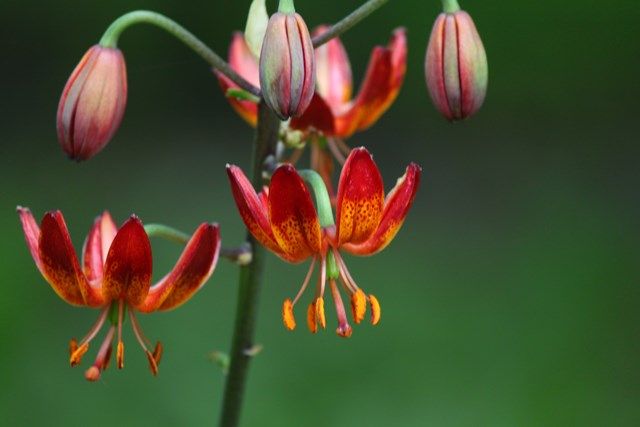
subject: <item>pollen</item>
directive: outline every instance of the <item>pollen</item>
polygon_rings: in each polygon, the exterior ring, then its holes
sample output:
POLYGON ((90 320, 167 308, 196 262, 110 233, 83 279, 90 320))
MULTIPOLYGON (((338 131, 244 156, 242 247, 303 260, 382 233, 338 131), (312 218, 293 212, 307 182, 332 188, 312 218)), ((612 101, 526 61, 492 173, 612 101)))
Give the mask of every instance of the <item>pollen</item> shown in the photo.
POLYGON ((309 306, 307 312, 307 325, 310 332, 314 334, 317 333, 318 328, 317 324, 316 307, 316 303, 314 300, 309 306))
POLYGON ((120 340, 117 345, 116 356, 117 368, 119 369, 123 369, 124 367, 124 343, 120 340))
POLYGON ((376 297, 375 296, 370 294, 368 297, 370 303, 371 309, 371 321, 372 325, 376 325, 379 323, 381 315, 381 310, 380 305, 376 297))
POLYGON ((78 347, 76 341, 71 339, 70 346, 70 364, 72 367, 77 365, 80 363, 83 356, 89 349, 89 343, 85 343, 79 346, 78 347))
POLYGON ((282 313, 283 318, 283 322, 285 326, 288 330, 292 330, 296 328, 296 324, 293 312, 293 304, 291 299, 286 299, 283 304, 282 313))
POLYGON ((322 297, 318 297, 315 302, 315 305, 316 317, 321 327, 324 329, 326 328, 326 322, 324 306, 324 301, 322 297))
POLYGON ((351 305, 353 317, 356 324, 358 324, 364 319, 366 311, 366 296, 362 290, 359 289, 351 295, 351 305))

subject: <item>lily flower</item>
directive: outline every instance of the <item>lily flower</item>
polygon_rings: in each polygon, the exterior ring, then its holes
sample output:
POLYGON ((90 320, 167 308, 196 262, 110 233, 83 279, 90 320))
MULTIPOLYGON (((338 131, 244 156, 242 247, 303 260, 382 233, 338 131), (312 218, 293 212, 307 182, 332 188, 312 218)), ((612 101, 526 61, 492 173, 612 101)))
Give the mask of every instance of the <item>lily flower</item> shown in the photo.
POLYGON ((386 247, 398 232, 412 204, 420 182, 421 168, 412 162, 395 186, 385 197, 382 177, 370 153, 363 147, 353 150, 345 162, 339 181, 335 221, 326 188, 318 175, 312 171, 298 172, 291 164, 284 164, 275 170, 269 186, 258 194, 240 168, 232 165, 226 166, 236 204, 245 224, 254 237, 270 250, 285 261, 296 264, 311 258, 309 270, 296 297, 284 301, 282 313, 285 327, 292 331, 296 325, 293 309, 308 286, 316 264, 320 266, 316 291, 307 311, 307 324, 312 333, 317 332, 319 326, 325 329, 324 292, 328 280, 338 319, 337 335, 348 338, 352 332, 338 286, 339 282, 350 299, 353 320, 357 325, 365 318, 367 301, 370 307, 372 325, 379 322, 381 313, 379 301, 373 294, 367 295, 357 284, 347 268, 341 252, 362 256, 373 255, 386 247), (302 176, 314 190, 317 203, 316 209, 302 176))
POLYGON ((114 340, 117 339, 116 352, 117 368, 124 368, 124 344, 121 339, 125 313, 128 313, 134 333, 148 360, 151 372, 156 376, 163 349, 159 341, 150 352, 150 343, 141 330, 135 312, 147 313, 174 309, 187 301, 210 277, 216 265, 220 248, 219 225, 203 223, 199 226, 187 244, 175 267, 155 285, 151 286, 152 256, 149 239, 140 220, 134 214, 118 229, 109 213, 105 212, 97 217, 84 243, 82 261, 78 261, 64 218, 60 211, 53 211, 45 214, 39 227, 28 208, 17 207, 28 247, 37 267, 56 293, 66 302, 72 305, 99 309, 98 319, 82 340, 71 339, 69 347, 71 367, 77 365, 105 323, 110 323, 93 365, 85 372, 86 380, 97 381, 109 364, 114 340))
MULTIPOLYGON (((365 130, 372 126, 392 104, 396 98, 403 83, 406 70, 407 46, 406 30, 398 27, 392 34, 390 42, 386 47, 376 46, 372 51, 365 76, 357 95, 352 97, 352 76, 350 62, 345 48, 339 38, 334 38, 315 50, 316 76, 316 90, 309 106, 301 116, 293 119, 288 123, 291 129, 302 131, 305 139, 312 141, 311 167, 321 174, 332 195, 331 178, 334 156, 342 165, 351 150, 343 141, 357 132, 365 130)), ((228 60, 231 67, 243 77, 253 84, 259 86, 258 61, 252 53, 241 32, 235 32, 229 49, 228 60)), ((228 97, 230 104, 239 115, 253 127, 257 124, 257 105, 250 101, 228 97)), ((237 85, 221 73, 216 72, 222 90, 237 89, 237 85)), ((313 31, 313 36, 320 35, 330 27, 320 26, 313 31)), ((298 151, 290 161, 294 164, 302 152, 298 151)))

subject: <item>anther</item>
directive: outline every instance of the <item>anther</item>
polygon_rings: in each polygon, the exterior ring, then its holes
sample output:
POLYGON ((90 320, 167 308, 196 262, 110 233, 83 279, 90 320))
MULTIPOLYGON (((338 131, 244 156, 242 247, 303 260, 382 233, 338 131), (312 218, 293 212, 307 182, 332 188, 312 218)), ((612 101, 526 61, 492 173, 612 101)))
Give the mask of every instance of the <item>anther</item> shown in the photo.
POLYGON ((145 351, 148 360, 150 369, 153 375, 157 377, 158 371, 158 365, 156 360, 154 356, 151 352, 147 351, 145 351))
POLYGON ((356 289, 358 290, 351 295, 351 305, 353 317, 356 324, 358 324, 364 319, 366 311, 366 296, 361 289, 356 289))
POLYGON ((326 322, 324 306, 324 301, 322 297, 318 297, 315 302, 315 306, 316 316, 318 322, 323 329, 327 328, 326 327, 326 322))
POLYGON ((318 328, 317 324, 316 311, 316 303, 314 300, 309 306, 307 312, 307 325, 311 333, 317 333, 318 328))
POLYGON ((124 367, 124 343, 120 340, 117 345, 116 357, 117 367, 119 369, 123 369, 124 367))
POLYGON ((370 294, 368 297, 371 309, 371 321, 372 325, 376 325, 379 323, 381 315, 381 310, 380 305, 376 297, 375 296, 370 294))
POLYGON ((296 324, 293 312, 293 304, 291 299, 286 299, 283 304, 282 313, 283 318, 283 322, 285 326, 288 330, 292 330, 296 328, 296 324))
POLYGON ((89 349, 89 343, 87 342, 83 344, 78 347, 77 344, 74 345, 75 340, 72 340, 72 343, 70 343, 70 350, 75 347, 73 351, 70 356, 70 363, 71 367, 76 366, 80 363, 83 356, 89 349))
POLYGON ((158 341, 156 345, 152 354, 154 359, 156 363, 156 365, 159 365, 163 354, 163 348, 162 343, 158 341))

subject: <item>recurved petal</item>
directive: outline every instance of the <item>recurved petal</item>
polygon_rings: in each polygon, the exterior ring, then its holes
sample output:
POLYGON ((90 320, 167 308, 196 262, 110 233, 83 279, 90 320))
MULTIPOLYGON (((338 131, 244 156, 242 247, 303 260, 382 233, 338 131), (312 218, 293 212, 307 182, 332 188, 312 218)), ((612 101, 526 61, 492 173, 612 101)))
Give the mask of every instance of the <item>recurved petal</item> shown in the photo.
POLYGON ((302 179, 292 165, 286 164, 279 167, 272 176, 269 192, 269 216, 274 236, 281 249, 283 258, 290 262, 297 263, 320 251, 321 237, 321 230, 317 213, 308 191, 302 179))
POLYGON ((365 77, 356 98, 349 108, 345 108, 337 120, 336 129, 339 136, 347 137, 357 130, 362 130, 372 126, 390 106, 396 98, 404 79, 406 68, 407 42, 405 30, 401 28, 394 31, 391 41, 387 47, 376 46, 372 52, 365 77))
POLYGON ((396 185, 387 196, 385 201, 384 208, 380 222, 377 229, 369 239, 359 244, 347 244, 342 247, 347 251, 357 255, 371 255, 385 248, 395 236, 399 230, 412 204, 419 185, 421 174, 421 167, 412 162, 407 168, 405 173, 398 181, 396 185))
MULTIPOLYGON (((242 32, 235 32, 232 37, 228 55, 229 65, 240 75, 255 86, 260 87, 259 80, 258 64, 255 58, 249 49, 242 32)), ((249 101, 241 101, 234 98, 228 98, 231 105, 240 116, 251 125, 255 127, 257 120, 257 105, 249 101)), ((226 95, 227 89, 239 87, 227 77, 218 71, 214 70, 219 82, 221 89, 226 95)))
POLYGON ((123 298, 133 306, 139 306, 144 300, 149 292, 152 270, 152 256, 150 243, 141 221, 133 214, 122 226, 118 231, 109 249, 104 267, 104 273, 102 290, 105 300, 110 301, 123 298))
POLYGON ((343 167, 339 181, 337 199, 337 232, 339 245, 347 243, 359 244, 367 240, 377 229, 382 215, 384 203, 384 187, 380 172, 371 155, 363 146, 352 150, 343 167))
POLYGON ((143 312, 149 312, 157 310, 169 310, 177 307, 186 302, 194 293, 200 289, 212 274, 216 265, 221 243, 218 225, 204 223, 199 226, 188 243, 172 271, 151 288, 143 303, 136 308, 143 312))
POLYGON ((18 205, 17 210, 23 229, 25 235, 25 239, 30 252, 39 270, 42 271, 39 249, 40 230, 38 225, 30 210, 18 205))
POLYGON ((110 246, 117 232, 117 228, 110 214, 106 210, 95 219, 94 223, 88 234, 83 247, 83 259, 82 263, 86 277, 91 281, 101 279, 103 275, 103 266, 110 246))
MULTIPOLYGON (((338 111, 351 99, 352 93, 352 74, 349 59, 346 51, 340 39, 336 37, 315 50, 316 66, 316 75, 317 91, 331 107, 338 111)), ((313 33, 314 37, 320 35, 328 30, 328 26, 324 25, 316 28, 313 33)))
POLYGON ((61 298, 72 305, 82 305, 97 306, 102 304, 103 300, 98 290, 91 287, 81 270, 63 215, 58 211, 46 213, 41 223, 38 247, 42 274, 61 298))
POLYGON ((243 172, 238 166, 232 165, 227 165, 227 172, 230 182, 233 196, 243 221, 251 234, 263 245, 275 253, 281 255, 281 249, 273 234, 268 217, 268 209, 263 202, 267 197, 261 193, 260 198, 251 183, 243 172))

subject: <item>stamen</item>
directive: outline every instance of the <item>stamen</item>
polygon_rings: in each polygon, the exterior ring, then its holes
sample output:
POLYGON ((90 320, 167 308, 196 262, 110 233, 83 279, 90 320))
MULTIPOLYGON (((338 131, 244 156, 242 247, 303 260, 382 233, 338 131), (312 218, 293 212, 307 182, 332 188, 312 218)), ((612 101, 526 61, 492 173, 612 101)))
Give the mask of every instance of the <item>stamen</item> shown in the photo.
POLYGON ((352 293, 356 292, 359 288, 347 268, 344 260, 338 251, 333 249, 334 257, 338 263, 340 275, 343 282, 349 289, 349 292, 352 293))
POLYGON ((104 339, 99 350, 94 363, 85 373, 85 378, 89 381, 96 381, 100 379, 101 372, 107 369, 111 355, 112 345, 115 331, 115 327, 111 326, 104 339))
POLYGON ((345 156, 349 156, 351 149, 342 139, 338 138, 334 138, 334 141, 336 145, 341 151, 344 155, 345 156))
POLYGON ((344 165, 346 159, 345 155, 341 152, 334 139, 332 138, 327 138, 327 145, 333 155, 340 164, 340 165, 344 165))
POLYGON ((144 335, 133 309, 129 308, 129 315, 134 333, 148 360, 150 369, 153 375, 157 377, 159 363, 162 356, 163 350, 162 344, 158 341, 152 353, 148 350, 146 343, 150 342, 144 335))
POLYGON ((307 312, 307 325, 311 333, 316 334, 318 329, 317 325, 316 312, 316 303, 314 300, 309 306, 307 312))
POLYGON ((380 305, 376 297, 375 296, 370 294, 368 297, 370 303, 371 311, 371 321, 372 325, 377 325, 380 320, 381 314, 381 310, 380 305))
POLYGON ((122 370, 124 367, 124 345, 122 341, 122 328, 124 312, 124 301, 119 299, 118 306, 118 318, 117 322, 118 334, 118 339, 116 356, 117 368, 122 370))
POLYGON ((315 302, 315 309, 316 313, 315 314, 318 321, 318 322, 323 329, 326 329, 326 322, 324 306, 324 301, 322 297, 318 297, 315 302))
POLYGON ((337 334, 345 338, 350 337, 352 333, 352 329, 348 323, 343 302, 335 281, 336 280, 331 279, 330 283, 332 294, 334 301, 339 324, 338 328, 336 330, 337 334))
POLYGON ((299 291, 294 299, 291 305, 295 305, 305 290, 310 280, 316 262, 316 258, 314 257, 311 263, 302 285, 299 291))
POLYGON ((287 298, 284 302, 282 310, 283 322, 285 326, 288 330, 292 330, 296 328, 296 324, 293 312, 293 304, 291 300, 287 298))
POLYGON ((81 361, 82 356, 88 351, 90 342, 98 333, 107 317, 110 306, 107 306, 102 309, 98 318, 85 337, 82 339, 80 344, 74 339, 71 340, 69 344, 70 356, 70 364, 72 367, 78 365, 81 361))
POLYGON ((358 290, 351 295, 351 305, 353 317, 356 324, 358 324, 364 319, 366 311, 366 296, 361 289, 356 289, 358 290))

